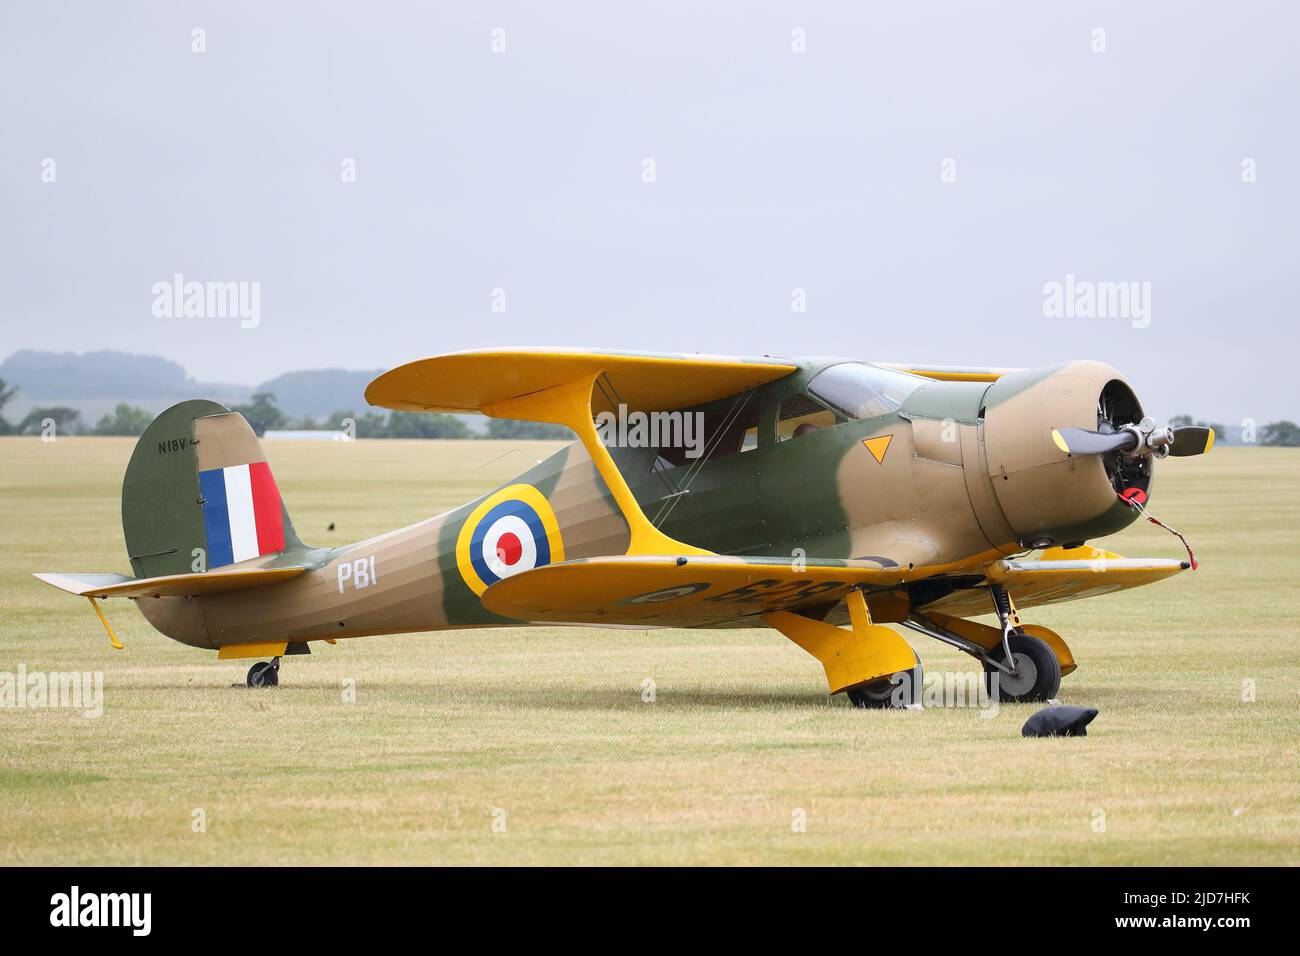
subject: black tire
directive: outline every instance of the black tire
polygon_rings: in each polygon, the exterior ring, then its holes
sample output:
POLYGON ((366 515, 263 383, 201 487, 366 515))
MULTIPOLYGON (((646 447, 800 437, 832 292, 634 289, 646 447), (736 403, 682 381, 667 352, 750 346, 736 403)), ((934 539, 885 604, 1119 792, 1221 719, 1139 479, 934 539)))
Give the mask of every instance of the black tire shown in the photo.
POLYGON ((889 677, 850 689, 846 693, 853 706, 866 709, 905 708, 921 701, 924 677, 923 664, 917 659, 916 666, 908 671, 897 672, 889 677))
MULTIPOLYGON (((991 697, 993 693, 993 674, 997 675, 997 691, 999 701, 1009 703, 1042 701, 1054 698, 1059 691, 1061 676, 1059 661, 1052 649, 1041 639, 1016 631, 1007 639, 1019 673, 1018 677, 1011 677, 989 664, 984 664, 986 689, 991 697)), ((989 656, 1000 662, 1005 659, 1001 643, 989 652, 989 656)))
POLYGON ((247 686, 252 687, 278 687, 278 667, 270 662, 259 662, 251 667, 247 676, 247 686))

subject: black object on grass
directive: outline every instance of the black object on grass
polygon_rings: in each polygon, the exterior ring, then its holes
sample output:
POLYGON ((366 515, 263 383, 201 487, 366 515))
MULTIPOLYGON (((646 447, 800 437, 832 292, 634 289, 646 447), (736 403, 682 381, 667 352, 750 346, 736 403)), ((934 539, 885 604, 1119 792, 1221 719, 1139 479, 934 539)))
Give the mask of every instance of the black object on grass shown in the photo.
POLYGON ((1029 737, 1072 736, 1087 736, 1087 726, 1100 712, 1096 709, 1061 705, 1049 707, 1039 710, 1028 719, 1022 729, 1022 736, 1029 737))

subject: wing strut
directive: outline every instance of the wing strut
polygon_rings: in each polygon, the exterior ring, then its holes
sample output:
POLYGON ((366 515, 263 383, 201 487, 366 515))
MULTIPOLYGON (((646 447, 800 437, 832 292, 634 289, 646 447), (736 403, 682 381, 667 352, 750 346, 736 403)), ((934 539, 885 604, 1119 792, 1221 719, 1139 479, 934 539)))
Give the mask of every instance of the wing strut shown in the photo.
POLYGON ((493 417, 516 418, 566 425, 579 437, 628 524, 631 538, 628 555, 706 555, 712 552, 678 541, 663 533, 647 518, 596 430, 591 407, 591 398, 602 370, 595 370, 558 386, 484 407, 481 411, 493 417))

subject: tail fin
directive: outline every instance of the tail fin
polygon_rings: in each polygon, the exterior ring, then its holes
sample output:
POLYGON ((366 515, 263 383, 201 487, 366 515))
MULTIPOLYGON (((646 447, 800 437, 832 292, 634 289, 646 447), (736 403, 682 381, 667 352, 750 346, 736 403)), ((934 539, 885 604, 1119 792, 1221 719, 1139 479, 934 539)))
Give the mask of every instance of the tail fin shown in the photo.
POLYGON ((211 401, 195 400, 180 403, 162 412, 142 434, 131 457, 123 483, 122 514, 124 534, 133 572, 139 578, 200 572, 242 562, 301 546, 257 437, 243 416, 211 401))

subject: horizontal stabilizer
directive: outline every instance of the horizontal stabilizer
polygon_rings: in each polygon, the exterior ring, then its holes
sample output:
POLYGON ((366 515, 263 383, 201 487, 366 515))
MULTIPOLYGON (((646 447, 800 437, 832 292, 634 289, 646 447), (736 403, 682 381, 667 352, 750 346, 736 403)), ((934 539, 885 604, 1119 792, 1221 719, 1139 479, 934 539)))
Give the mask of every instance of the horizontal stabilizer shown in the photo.
POLYGON ((134 579, 119 574, 103 573, 37 573, 33 576, 57 588, 76 595, 94 598, 125 597, 133 598, 189 596, 258 587, 285 581, 303 573, 306 569, 300 565, 289 567, 232 569, 134 579))
POLYGON ((495 582, 482 595, 483 606, 494 613, 519 620, 613 625, 696 626, 720 624, 779 610, 822 605, 839 601, 857 584, 888 588, 916 575, 900 567, 886 568, 870 561, 856 560, 806 564, 797 568, 786 558, 747 558, 712 556, 647 556, 583 559, 540 567, 495 582))

